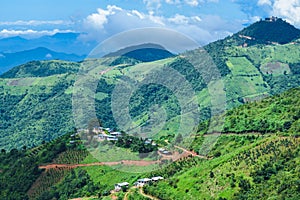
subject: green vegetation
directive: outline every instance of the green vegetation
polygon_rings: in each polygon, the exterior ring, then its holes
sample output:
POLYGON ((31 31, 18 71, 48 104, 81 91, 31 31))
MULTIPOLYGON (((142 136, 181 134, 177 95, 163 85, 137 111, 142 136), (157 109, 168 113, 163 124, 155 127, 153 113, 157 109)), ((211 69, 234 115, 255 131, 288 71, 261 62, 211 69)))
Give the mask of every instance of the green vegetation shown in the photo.
POLYGON ((43 141, 50 141, 70 131, 74 130, 74 124, 72 120, 72 112, 71 95, 64 92, 70 87, 71 87, 74 81, 74 75, 68 74, 51 76, 43 78, 2 79, 2 83, 0 87, 0 100, 2 103, 0 110, 1 110, 0 123, 0 144, 1 148, 9 149, 16 148, 20 149, 24 145, 28 147, 39 145, 43 141))
POLYGON ((128 135, 124 135, 124 136, 118 139, 119 140, 115 142, 116 146, 126 148, 132 149, 130 150, 134 152, 144 153, 148 153, 152 152, 157 151, 157 147, 152 145, 151 143, 144 143, 148 140, 144 139, 135 137, 128 135))
POLYGON ((51 187, 52 188, 48 191, 47 191, 40 195, 37 199, 44 200, 50 200, 55 198, 58 199, 68 199, 80 196, 87 196, 96 195, 98 190, 99 190, 98 186, 95 185, 88 174, 85 170, 79 169, 76 173, 73 169, 58 185, 51 187))
MULTIPOLYGON (((294 89, 273 98, 267 98, 262 101, 244 105, 227 112, 225 127, 230 126, 232 118, 237 117, 234 129, 229 128, 228 132, 236 132, 236 134, 222 134, 208 156, 213 159, 206 160, 194 157, 183 158, 164 167, 151 172, 137 173, 128 172, 123 168, 118 172, 118 165, 112 168, 108 166, 86 166, 73 169, 69 168, 55 168, 43 171, 39 170, 36 166, 48 163, 88 163, 99 162, 87 153, 78 141, 76 146, 69 144, 70 140, 74 140, 77 136, 66 135, 50 143, 31 149, 24 147, 22 151, 12 150, 8 154, 2 149, 0 166, 1 190, 1 195, 13 199, 51 199, 55 198, 62 199, 93 196, 97 198, 107 198, 116 183, 126 181, 132 185, 138 178, 144 177, 163 176, 165 180, 144 187, 145 193, 164 199, 171 199, 198 198, 201 193, 201 199, 259 199, 271 196, 276 199, 281 198, 297 199, 299 195, 299 180, 300 176, 299 165, 299 150, 300 139, 294 136, 299 135, 299 118, 299 103, 298 98, 300 89, 294 89), (258 122, 262 118, 270 123, 274 119, 283 126, 269 126, 279 135, 263 133, 270 131, 250 123, 248 131, 244 121, 251 119, 258 122), (27 182, 21 188, 16 181, 27 182), (282 111, 278 112, 272 111, 276 106, 282 111), (292 120, 289 124, 280 122, 284 122, 292 120)), ((210 136, 199 134, 190 148, 196 152, 203 142, 205 137, 210 136)), ((137 190, 133 190, 128 193, 128 198, 144 198, 137 190)), ((199 130, 205 129, 207 123, 199 124, 199 130)), ((125 193, 121 193, 116 196, 124 197, 125 193)))
MULTIPOLYGON (((263 133, 280 131, 283 132, 289 132, 290 127, 295 127, 298 122, 299 124, 300 114, 300 103, 299 99, 300 93, 300 88, 296 89, 293 89, 280 95, 274 96, 276 97, 267 98, 259 102, 253 102, 231 110, 227 112, 226 118, 224 126, 224 132, 233 132, 237 133, 246 132, 259 132, 263 133)), ((294 129, 291 133, 298 134, 294 129)))
MULTIPOLYGON (((180 73, 190 84, 200 105, 201 120, 199 125, 195 128, 194 139, 188 148, 198 154, 202 154, 202 146, 214 141, 217 134, 207 134, 210 117, 210 98, 209 91, 200 73, 182 56, 144 63, 132 58, 124 57, 96 59, 89 59, 81 63, 73 63, 57 61, 32 62, 15 68, 0 77, 0 99, 1 103, 0 128, 0 198, 11 199, 64 199, 88 196, 100 199, 108 199, 115 183, 127 181, 132 185, 140 177, 164 176, 163 181, 147 185, 143 190, 148 194, 164 199, 297 199, 300 195, 300 151, 299 147, 300 117, 300 56, 298 32, 281 20, 274 22, 260 21, 235 35, 205 46, 222 75, 221 79, 225 85, 227 108, 226 114, 219 116, 225 118, 223 133, 206 157, 201 158, 188 156, 175 162, 161 161, 169 166, 160 169, 158 164, 147 166, 93 166, 87 165, 100 161, 139 160, 139 153, 151 153, 145 160, 157 158, 156 147, 145 144, 145 141, 131 136, 125 136, 115 143, 107 142, 95 143, 91 135, 86 136, 94 147, 87 150, 79 137, 65 133, 73 133, 75 128, 72 116, 72 100, 73 88, 77 73, 80 66, 88 67, 97 66, 90 72, 93 77, 100 77, 95 94, 95 106, 97 116, 103 127, 117 128, 111 109, 111 100, 114 87, 120 82, 123 75, 128 79, 142 80, 145 76, 152 80, 164 79, 159 72, 164 72, 168 66, 180 73), (66 165, 60 168, 52 167, 43 170, 37 167, 49 163, 66 165), (275 27, 280 31, 284 29, 287 34, 282 37, 278 37, 275 27), (142 173, 131 173, 131 169, 142 173), (272 31, 265 31, 268 27, 272 31)), ((185 134, 175 135, 179 127, 181 110, 178 100, 169 88, 153 83, 141 87, 132 94, 129 104, 129 112, 133 120, 133 125, 149 126, 149 119, 155 115, 162 117, 160 110, 164 110, 166 124, 155 138, 159 144, 166 147, 170 145, 165 141, 174 139, 184 144, 185 134)), ((128 195, 128 199, 145 199, 134 188, 128 195)), ((115 195, 121 199, 126 193, 122 192, 115 195)), ((149 54, 149 61, 156 58, 149 54)), ((187 103, 195 99, 185 99, 187 103)))
POLYGON ((35 77, 45 77, 49 76, 54 75, 69 73, 76 73, 79 69, 80 65, 81 64, 72 62, 56 61, 33 61, 26 64, 15 67, 0 76, 2 78, 14 78, 35 77))
POLYGON ((7 152, 3 149, 0 154, 0 167, 1 171, 0 176, 1 181, 0 186, 0 194, 1 198, 4 197, 7 199, 28 199, 27 192, 31 187, 42 172, 42 171, 38 169, 39 164, 46 163, 51 161, 58 155, 63 152, 72 147, 67 147, 66 143, 69 136, 69 134, 51 142, 43 145, 35 149, 29 149, 27 150, 26 146, 23 146, 22 150, 13 149, 9 152, 7 152))
MULTIPOLYGON (((276 199, 287 195, 292 199, 296 199, 299 194, 298 187, 296 183, 299 178, 299 169, 294 169, 299 161, 299 139, 289 138, 267 138, 265 139, 260 139, 256 142, 236 143, 234 149, 230 146, 233 142, 227 144, 223 142, 222 146, 218 141, 217 147, 215 151, 220 151, 223 149, 231 148, 233 151, 208 161, 204 161, 200 164, 185 170, 179 170, 170 178, 165 181, 144 188, 146 192, 161 199, 189 199, 199 198, 201 193, 201 199, 219 199, 223 198, 228 199, 257 199, 266 198, 271 195, 276 199), (279 180, 285 177, 284 180, 288 179, 289 174, 293 174, 294 178, 289 180, 287 184, 279 180), (271 167, 262 173, 261 169, 265 169, 271 167), (287 185, 293 186, 290 189, 287 185), (284 188, 282 192, 279 188, 284 188), (257 180, 261 180, 258 184, 257 180)), ((239 141, 238 135, 231 138, 239 141)), ((248 141, 245 137, 243 141, 248 141)), ((226 140, 225 137, 222 141, 226 140)))
MULTIPOLYGON (((44 141, 50 141, 68 132, 73 131, 75 127, 72 117, 72 102, 73 86, 76 79, 76 74, 80 67, 88 68, 92 66, 97 66, 90 74, 99 78, 95 96, 95 103, 96 115, 105 127, 118 128, 113 117, 111 107, 112 93, 116 85, 124 77, 141 80, 145 77, 153 80, 162 79, 156 72, 169 68, 176 70, 190 83, 195 95, 193 100, 197 99, 200 105, 201 121, 210 119, 210 94, 201 74, 182 56, 175 57, 143 63, 133 58, 123 56, 119 57, 96 59, 88 59, 80 63, 56 61, 36 61, 14 68, 1 76, 0 81, 0 100, 3 104, 0 109, 1 113, 0 120, 0 147, 8 150, 15 148, 19 149, 23 146, 32 147, 40 144, 44 141), (98 72, 105 72, 101 77, 98 72)), ((218 68, 225 86, 227 110, 248 102, 260 100, 268 96, 278 94, 290 89, 300 86, 300 59, 299 42, 280 45, 271 45, 257 44, 245 48, 238 46, 241 39, 238 34, 210 44, 204 47, 218 68)), ((173 138, 179 127, 181 109, 177 98, 169 88, 155 83, 141 86, 132 94, 129 104, 129 112, 133 121, 132 127, 141 126, 142 130, 149 128, 155 128, 154 124, 149 123, 153 117, 165 117, 167 122, 155 138, 172 136, 173 138)), ((242 31, 256 35, 258 27, 277 25, 293 32, 293 28, 280 21, 274 22, 259 22, 242 31)), ((279 37, 274 33, 273 37, 279 37)), ((139 53, 133 52, 134 56, 139 53)), ((155 53, 151 51, 151 55, 155 53)))

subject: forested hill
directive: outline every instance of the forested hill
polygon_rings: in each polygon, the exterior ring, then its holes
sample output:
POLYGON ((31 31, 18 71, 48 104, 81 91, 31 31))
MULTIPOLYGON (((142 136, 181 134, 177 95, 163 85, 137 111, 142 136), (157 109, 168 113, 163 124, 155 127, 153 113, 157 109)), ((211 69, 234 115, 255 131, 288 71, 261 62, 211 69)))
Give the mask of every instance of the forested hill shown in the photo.
POLYGON ((293 134, 300 134, 300 88, 296 88, 278 95, 261 100, 263 101, 249 103, 233 109, 227 112, 225 125, 224 132, 238 133, 257 132, 266 133, 285 132, 289 132, 293 134))
MULTIPOLYGON (((42 200, 79 198, 86 197, 104 199, 110 199, 116 196, 122 199, 127 195, 132 199, 141 199, 142 195, 131 187, 140 177, 163 176, 165 180, 145 186, 142 190, 147 194, 165 200, 181 198, 182 199, 237 199, 266 199, 271 196, 275 199, 298 199, 300 193, 299 172, 300 153, 299 122, 299 100, 300 88, 287 91, 280 95, 253 103, 249 103, 227 112, 226 126, 230 123, 233 127, 229 127, 228 131, 235 131, 235 133, 225 133, 220 136, 215 146, 208 155, 210 159, 191 157, 184 158, 170 164, 166 167, 151 172, 137 173, 118 171, 107 166, 94 165, 100 161, 94 159, 82 144, 79 137, 72 132, 50 142, 31 149, 24 147, 20 150, 14 149, 10 151, 0 150, 0 198, 17 200, 30 199, 38 199, 42 200), (130 182, 130 189, 111 194, 110 190, 114 189, 114 184, 123 181, 130 182), (56 165, 56 167, 45 170, 37 168, 48 164, 56 165), (262 118, 268 126, 257 127, 256 124, 261 123, 262 118), (74 168, 78 163, 85 164, 74 168), (63 164, 69 167, 58 167, 63 164), (247 120, 254 121, 250 124, 247 120), (75 146, 71 141, 76 141, 75 146)), ((205 138, 209 138, 212 135, 198 133, 190 149, 197 153, 205 138)), ((124 147, 118 147, 124 150, 130 151, 124 147)))
POLYGON ((268 18, 264 20, 259 21, 253 24, 241 31, 236 34, 235 35, 241 38, 247 39, 246 42, 248 41, 253 44, 266 44, 274 42, 272 43, 286 44, 291 42, 297 39, 299 39, 300 35, 300 30, 296 28, 290 24, 280 18, 272 17, 273 18, 268 18), (249 41, 254 40, 251 42, 249 41))
MULTIPOLYGON (((72 113, 72 103, 73 85, 76 79, 76 74, 82 64, 92 65, 96 67, 94 73, 95 75, 106 74, 100 77, 95 96, 95 105, 97 116, 105 127, 117 128, 111 110, 111 95, 116 83, 124 75, 145 75, 150 74, 152 70, 169 67, 181 73, 192 86, 196 96, 203 104, 200 110, 205 118, 209 118, 209 109, 210 95, 206 85, 203 81, 202 76, 195 70, 193 66, 180 56, 172 57, 164 50, 163 55, 154 56, 162 52, 150 50, 149 59, 153 62, 142 62, 136 59, 146 59, 148 54, 143 54, 141 58, 117 57, 106 63, 103 59, 96 60, 88 59, 79 63, 60 61, 35 61, 14 68, 2 75, 0 79, 0 99, 1 103, 0 128, 0 146, 5 149, 20 148, 25 145, 30 146, 38 145, 43 141, 49 141, 74 129, 74 125, 72 113), (155 59, 166 58, 161 60, 155 59)), ((256 101, 300 86, 300 45, 297 41, 285 44, 260 44, 241 47, 235 37, 242 38, 237 35, 209 44, 205 48, 214 61, 220 72, 225 86, 227 110, 248 102, 256 101)), ((149 108, 156 104, 165 106, 168 122, 161 134, 166 135, 171 135, 175 132, 176 126, 171 119, 181 112, 176 98, 167 88, 160 88, 156 85, 148 85, 137 91, 131 98, 130 112, 136 124, 142 126, 146 125, 145 121, 150 117, 148 112, 149 108)), ((254 30, 253 26, 258 26, 262 23, 270 23, 280 27, 286 27, 285 31, 294 30, 279 19, 275 22, 258 22, 244 30, 254 30)), ((138 56, 141 52, 145 53, 147 49, 137 50, 133 52, 133 56, 138 56)), ((231 131, 238 131, 232 128, 227 126, 231 131)), ((244 131, 250 129, 243 126, 244 131)), ((284 125, 289 126, 288 122, 284 125)), ((284 126, 283 122, 280 127, 284 126)))
POLYGON ((1 75, 0 74, 0 78, 16 78, 35 77, 44 77, 68 73, 74 73, 78 72, 80 65, 79 63, 73 62, 61 61, 57 61, 53 60, 55 61, 33 61, 23 65, 18 66, 13 68, 7 72, 1 75))

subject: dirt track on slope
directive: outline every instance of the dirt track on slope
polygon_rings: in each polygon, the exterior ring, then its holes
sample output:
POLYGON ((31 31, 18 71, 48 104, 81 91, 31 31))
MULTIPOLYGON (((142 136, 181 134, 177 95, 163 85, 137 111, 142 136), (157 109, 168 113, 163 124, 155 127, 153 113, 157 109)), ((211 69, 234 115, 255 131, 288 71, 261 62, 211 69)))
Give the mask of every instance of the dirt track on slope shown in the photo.
POLYGON ((45 170, 56 168, 73 168, 91 166, 101 166, 105 165, 112 166, 121 164, 124 165, 129 165, 142 166, 146 166, 156 164, 157 164, 161 161, 141 161, 121 160, 123 161, 109 162, 100 162, 85 164, 54 164, 42 165, 38 167, 41 169, 47 169, 45 170))
POLYGON ((143 196, 152 200, 159 200, 159 199, 153 196, 145 194, 142 187, 141 189, 140 187, 139 192, 142 196, 143 196))

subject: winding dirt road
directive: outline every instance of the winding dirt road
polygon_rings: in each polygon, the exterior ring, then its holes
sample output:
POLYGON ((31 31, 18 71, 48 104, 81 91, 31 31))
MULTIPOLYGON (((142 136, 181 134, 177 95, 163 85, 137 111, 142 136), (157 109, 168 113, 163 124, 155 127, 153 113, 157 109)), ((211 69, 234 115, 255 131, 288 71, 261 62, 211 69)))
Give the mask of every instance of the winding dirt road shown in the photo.
POLYGON ((73 168, 89 166, 101 166, 105 165, 112 166, 121 164, 124 165, 129 165, 142 166, 146 166, 160 163, 160 161, 143 161, 125 160, 121 160, 123 161, 109 162, 100 162, 85 164, 54 164, 42 165, 38 167, 41 169, 47 169, 45 170, 56 168, 73 168))
POLYGON ((159 199, 153 196, 148 195, 144 193, 143 188, 140 188, 139 191, 139 193, 143 196, 152 200, 159 200, 159 199))

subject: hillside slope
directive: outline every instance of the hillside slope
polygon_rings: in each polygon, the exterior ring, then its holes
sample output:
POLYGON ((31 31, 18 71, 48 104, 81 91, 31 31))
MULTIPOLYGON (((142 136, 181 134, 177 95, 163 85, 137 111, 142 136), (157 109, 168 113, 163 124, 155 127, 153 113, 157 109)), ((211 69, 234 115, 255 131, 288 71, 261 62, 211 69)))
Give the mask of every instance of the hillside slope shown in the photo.
MULTIPOLYGON (((0 197, 19 199, 63 199, 85 197, 99 197, 99 199, 111 199, 114 195, 124 199, 127 191, 110 194, 109 191, 113 189, 115 183, 127 181, 132 185, 137 179, 142 177, 163 176, 165 180, 146 186, 142 189, 146 194, 162 199, 266 199, 271 197, 275 199, 298 199, 300 192, 300 186, 299 182, 300 174, 300 144, 300 138, 295 136, 300 134, 299 129, 295 130, 294 127, 299 127, 299 100, 293 98, 299 95, 300 87, 273 98, 268 98, 262 101, 243 105, 227 112, 226 116, 230 119, 237 116, 236 122, 232 124, 231 120, 226 121, 233 126, 241 127, 245 120, 259 121, 263 117, 267 122, 271 122, 275 118, 289 119, 287 112, 291 111, 292 118, 298 117, 298 120, 294 120, 289 128, 282 131, 280 127, 274 125, 274 131, 278 134, 259 133, 255 124, 250 124, 250 129, 257 132, 244 133, 248 131, 242 128, 234 134, 222 134, 209 155, 210 159, 203 159, 196 157, 188 157, 172 163, 166 167, 151 172, 137 173, 118 171, 108 166, 83 165, 74 169, 71 164, 100 162, 87 152, 77 136, 69 134, 35 148, 31 149, 13 150, 9 152, 2 150, 0 154, 0 178, 5 181, 0 183, 0 197), (46 162, 57 166, 47 170, 38 169, 38 166, 45 166, 46 162), (284 109, 271 115, 268 113, 275 108, 284 109), (246 116, 241 112, 253 112, 252 115, 246 116), (71 167, 58 168, 59 163, 71 167), (77 145, 71 145, 70 140, 76 140, 77 145), (20 182, 27 183, 20 186, 20 182), (280 107, 284 104, 284 108, 280 107)), ((196 146, 201 144, 203 137, 211 136, 199 134, 192 149, 197 151, 196 146)), ((130 193, 131 198, 137 199, 142 198, 139 193, 130 193)))
MULTIPOLYGON (((221 134, 209 155, 213 158, 207 161, 203 160, 196 164, 190 164, 195 161, 185 161, 185 165, 194 167, 180 168, 178 164, 174 163, 174 169, 171 167, 160 172, 161 176, 168 177, 168 180, 146 187, 145 191, 149 194, 162 199, 266 199, 270 198, 279 199, 297 199, 300 194, 300 187, 299 183, 300 175, 299 167, 300 159, 299 119, 300 115, 299 110, 300 103, 298 99, 300 93, 300 88, 289 91, 275 97, 269 98, 259 102, 249 103, 229 111, 226 114, 226 127, 228 132, 221 134), (276 132, 278 134, 269 134, 276 132)), ((213 137, 213 135, 199 135, 190 148, 197 152, 199 146, 203 142, 205 138, 213 137)))
MULTIPOLYGON (((88 59, 79 63, 56 61, 41 61, 31 62, 14 68, 1 76, 0 81, 1 92, 0 99, 3 103, 1 107, 0 128, 0 140, 1 148, 9 149, 14 148, 20 148, 24 145, 31 146, 39 144, 44 140, 48 141, 75 128, 72 116, 72 105, 73 85, 76 79, 76 74, 81 66, 95 66, 93 76, 99 78, 95 96, 95 105, 97 116, 105 127, 118 128, 112 114, 111 103, 113 89, 124 75, 135 78, 141 78, 151 76, 155 70, 173 69, 180 73, 190 84, 200 105, 201 121, 210 118, 210 94, 201 74, 181 55, 151 62, 142 62, 135 59, 123 57, 117 57, 97 59, 88 59)), ((209 44, 205 48, 213 60, 222 76, 221 80, 224 84, 224 93, 226 93, 226 110, 249 102, 259 100, 272 95, 279 94, 287 90, 300 86, 300 45, 298 41, 280 45, 257 44, 249 47, 243 47, 238 45, 237 35, 209 44)), ((165 109, 167 122, 158 135, 173 136, 178 128, 178 121, 180 113, 180 107, 179 102, 169 89, 158 84, 151 84, 138 89, 130 99, 130 113, 135 125, 143 127, 147 127, 147 121, 151 116, 148 109, 160 104, 165 109)), ((288 30, 295 30, 284 22, 278 21, 272 25, 286 28, 288 30)), ((250 31, 261 24, 267 22, 258 22, 242 31, 250 31)), ((158 52, 150 50, 151 59, 158 58, 152 55, 158 52)), ((134 57, 138 53, 135 48, 134 57)), ((155 80, 162 77, 156 75, 155 80)), ((143 53, 147 52, 144 48, 143 53)))

